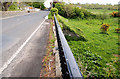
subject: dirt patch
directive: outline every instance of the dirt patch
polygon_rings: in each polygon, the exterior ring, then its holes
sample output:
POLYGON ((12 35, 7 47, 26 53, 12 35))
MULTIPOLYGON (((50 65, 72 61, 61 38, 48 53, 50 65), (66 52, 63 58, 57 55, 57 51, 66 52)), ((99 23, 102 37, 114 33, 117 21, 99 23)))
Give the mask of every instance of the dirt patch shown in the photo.
POLYGON ((120 55, 116 54, 113 54, 113 56, 118 57, 120 57, 120 55))
POLYGON ((77 35, 77 34, 66 29, 63 29, 64 36, 65 35, 66 35, 74 37, 79 37, 79 35, 77 35))
POLYGON ((62 30, 64 34, 66 39, 68 40, 66 41, 72 41, 70 40, 75 41, 80 41, 78 40, 83 41, 87 41, 87 40, 84 35, 82 31, 80 30, 82 29, 76 28, 77 32, 79 32, 79 34, 77 34, 73 29, 69 29, 71 28, 66 25, 62 23, 64 22, 60 22, 63 28, 62 30))
POLYGON ((53 28, 53 23, 51 19, 50 21, 51 24, 50 29, 49 37, 48 44, 46 50, 46 54, 43 59, 42 62, 42 67, 40 75, 40 77, 55 77, 56 76, 56 72, 55 67, 56 67, 55 62, 55 56, 53 52, 54 45, 55 37, 54 39, 53 28))

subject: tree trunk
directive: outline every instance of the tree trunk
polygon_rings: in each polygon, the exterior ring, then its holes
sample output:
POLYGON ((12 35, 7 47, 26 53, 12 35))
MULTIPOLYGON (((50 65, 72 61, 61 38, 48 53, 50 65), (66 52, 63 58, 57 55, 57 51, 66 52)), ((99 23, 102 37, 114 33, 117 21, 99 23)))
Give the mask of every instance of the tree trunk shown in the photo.
POLYGON ((3 4, 5 12, 6 11, 8 11, 8 4, 7 3, 9 2, 4 2, 3 4))
POLYGON ((8 8, 12 5, 12 1, 8 6, 8 2, 3 2, 2 10, 4 11, 8 11, 8 8))

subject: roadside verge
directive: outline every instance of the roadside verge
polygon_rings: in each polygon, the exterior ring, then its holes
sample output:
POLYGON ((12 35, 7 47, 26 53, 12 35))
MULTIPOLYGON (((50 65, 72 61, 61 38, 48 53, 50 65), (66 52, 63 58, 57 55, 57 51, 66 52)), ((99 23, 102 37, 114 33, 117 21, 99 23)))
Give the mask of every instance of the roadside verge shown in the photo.
POLYGON ((59 53, 57 49, 58 48, 56 34, 55 26, 53 25, 55 25, 53 20, 50 20, 50 25, 51 23, 49 36, 48 45, 46 49, 46 54, 43 59, 42 62, 43 66, 42 64, 41 74, 40 72, 40 77, 53 77, 51 78, 56 77, 61 77, 62 73, 61 72, 60 62, 59 57, 59 53))

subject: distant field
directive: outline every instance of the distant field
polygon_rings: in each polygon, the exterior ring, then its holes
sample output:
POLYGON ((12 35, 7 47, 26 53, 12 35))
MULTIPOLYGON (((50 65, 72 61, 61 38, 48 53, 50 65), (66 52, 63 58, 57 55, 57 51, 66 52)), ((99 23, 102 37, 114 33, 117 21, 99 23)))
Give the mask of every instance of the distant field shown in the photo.
MULTIPOLYGON (((101 25, 102 25, 102 20, 98 19, 83 19, 85 20, 79 19, 81 20, 75 19, 67 19, 63 17, 59 16, 60 24, 63 29, 63 26, 66 27, 70 28, 72 31, 70 32, 75 32, 76 34, 80 36, 81 37, 76 37, 69 35, 71 36, 66 35, 66 39, 67 39, 73 53, 76 60, 81 71, 85 78, 86 77, 91 76, 95 76, 99 78, 101 76, 105 77, 106 78, 111 76, 113 77, 117 77, 119 73, 118 67, 119 69, 118 52, 118 45, 120 45, 118 42, 118 35, 120 35, 120 34, 116 33, 115 34, 115 29, 118 28, 118 18, 114 18, 106 19, 103 21, 103 23, 109 24, 110 26, 109 31, 108 29, 108 34, 102 34, 100 29, 101 25)), ((89 10, 93 12, 103 13, 102 11, 96 10, 89 10)), ((114 12, 112 11, 106 11, 109 13, 114 12)))
POLYGON ((93 13, 98 14, 109 13, 107 14, 114 12, 118 12, 118 10, 110 10, 98 9, 86 9, 89 11, 93 13))

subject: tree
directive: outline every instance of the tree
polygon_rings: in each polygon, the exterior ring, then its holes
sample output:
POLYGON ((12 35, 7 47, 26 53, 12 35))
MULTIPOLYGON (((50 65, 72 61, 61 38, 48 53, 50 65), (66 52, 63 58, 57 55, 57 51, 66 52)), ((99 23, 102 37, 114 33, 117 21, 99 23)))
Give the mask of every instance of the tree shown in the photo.
POLYGON ((32 6, 36 8, 40 8, 42 10, 46 9, 45 8, 44 3, 42 2, 33 2, 32 6))
POLYGON ((56 3, 55 5, 55 9, 56 7, 58 9, 58 13, 63 16, 64 16, 64 4, 62 3, 56 3))
POLYGON ((36 8, 40 8, 40 3, 38 2, 33 2, 32 6, 36 8))
POLYGON ((2 5, 0 1, 0 11, 2 11, 2 5))
POLYGON ((72 4, 69 4, 65 6, 64 7, 65 16, 68 18, 70 18, 74 17, 75 13, 74 12, 74 8, 72 4))
POLYGON ((8 11, 8 9, 12 4, 12 2, 5 2, 1 3, 2 5, 2 11, 8 11))
POLYGON ((41 5, 40 6, 41 10, 43 10, 47 7, 45 7, 43 2, 39 4, 41 5))
POLYGON ((8 9, 12 4, 13 3, 12 0, 11 1, 11 2, 4 1, 6 2, 4 2, 0 1, 2 7, 2 11, 8 11, 8 9))
POLYGON ((24 3, 30 6, 32 6, 33 2, 26 2, 24 3))
POLYGON ((13 11, 20 9, 17 2, 13 2, 13 3, 8 9, 8 10, 13 11))

